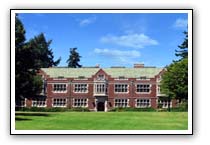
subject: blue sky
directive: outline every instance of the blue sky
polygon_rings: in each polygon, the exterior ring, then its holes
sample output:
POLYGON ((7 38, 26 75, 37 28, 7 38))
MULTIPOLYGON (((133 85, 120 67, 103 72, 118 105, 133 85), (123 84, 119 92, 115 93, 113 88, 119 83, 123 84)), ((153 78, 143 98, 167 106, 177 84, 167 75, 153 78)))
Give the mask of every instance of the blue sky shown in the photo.
POLYGON ((132 67, 134 63, 143 63, 147 66, 152 66, 163 67, 169 64, 174 60, 177 59, 174 54, 177 46, 183 42, 184 38, 183 31, 187 31, 187 13, 134 13, 130 14, 122 13, 106 13, 102 14, 98 13, 53 13, 20 13, 19 17, 23 23, 26 30, 26 36, 27 40, 32 38, 42 32, 43 32, 48 40, 53 40, 50 46, 53 50, 55 58, 62 58, 61 62, 58 66, 67 66, 66 60, 68 59, 69 53, 69 48, 77 47, 77 50, 82 57, 80 63, 84 66, 94 66, 99 63, 101 67, 120 66, 132 67))

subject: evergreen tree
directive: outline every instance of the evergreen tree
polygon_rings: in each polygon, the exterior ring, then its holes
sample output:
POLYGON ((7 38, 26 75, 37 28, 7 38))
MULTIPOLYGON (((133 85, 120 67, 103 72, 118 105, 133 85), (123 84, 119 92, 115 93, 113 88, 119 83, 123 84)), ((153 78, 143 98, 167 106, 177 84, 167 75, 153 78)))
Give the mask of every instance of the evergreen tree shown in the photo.
POLYGON ((81 57, 77 51, 76 52, 77 48, 70 48, 70 53, 68 61, 67 59, 68 67, 75 68, 79 67, 79 68, 83 66, 79 64, 79 63, 81 57))
POLYGON ((16 15, 15 20, 15 94, 16 104, 19 105, 20 105, 20 100, 25 98, 29 98, 34 96, 41 91, 42 83, 42 81, 40 77, 38 76, 36 76, 36 68, 34 68, 33 54, 33 50, 29 49, 25 44, 25 31, 24 27, 22 23, 18 17, 18 15, 16 15))
POLYGON ((181 49, 179 51, 177 50, 175 51, 175 55, 182 58, 177 61, 173 61, 170 65, 166 67, 166 72, 163 74, 161 84, 161 91, 165 94, 170 98, 175 98, 180 100, 187 100, 188 98, 188 34, 189 33, 185 32, 184 33, 186 36, 182 44, 177 46, 181 49))
POLYGON ((181 57, 181 59, 179 60, 186 58, 188 58, 188 32, 185 31, 183 32, 185 36, 184 40, 182 44, 178 46, 180 50, 174 50, 176 51, 175 55, 179 57, 181 57))
POLYGON ((59 60, 54 61, 54 57, 51 47, 50 49, 50 45, 52 41, 53 40, 46 41, 45 37, 43 33, 42 33, 37 36, 36 36, 32 39, 26 44, 28 48, 29 48, 34 51, 32 59, 33 58, 35 62, 35 68, 46 68, 56 66, 60 63, 61 58, 57 59, 59 60))

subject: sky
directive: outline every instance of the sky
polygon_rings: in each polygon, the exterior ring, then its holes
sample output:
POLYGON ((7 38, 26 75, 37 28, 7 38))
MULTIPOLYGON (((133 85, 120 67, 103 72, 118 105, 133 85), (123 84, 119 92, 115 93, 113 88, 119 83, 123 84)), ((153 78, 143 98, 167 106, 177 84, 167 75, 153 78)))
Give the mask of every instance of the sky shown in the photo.
POLYGON ((60 66, 67 66, 66 60, 68 59, 70 48, 76 47, 81 57, 80 62, 81 66, 94 66, 99 65, 104 68, 106 67, 117 66, 133 67, 133 64, 138 63, 142 63, 146 66, 164 67, 169 64, 174 60, 178 59, 175 55, 175 51, 185 38, 183 32, 187 30, 188 20, 187 13, 20 13, 19 17, 23 24, 26 31, 26 37, 27 41, 40 33, 44 33, 47 40, 52 40, 50 47, 53 51, 55 59, 61 58, 60 66))

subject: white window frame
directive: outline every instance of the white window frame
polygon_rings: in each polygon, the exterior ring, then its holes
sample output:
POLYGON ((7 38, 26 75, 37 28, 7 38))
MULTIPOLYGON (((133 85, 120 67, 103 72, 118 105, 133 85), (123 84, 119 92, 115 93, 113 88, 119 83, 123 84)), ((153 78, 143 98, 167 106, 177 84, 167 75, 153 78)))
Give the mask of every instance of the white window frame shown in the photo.
MULTIPOLYGON (((68 85, 65 83, 53 83, 53 93, 67 93, 67 89, 68 85), (56 86, 57 85, 61 85, 65 86, 65 89, 63 90, 55 90, 56 86)), ((59 87, 58 86, 58 88, 59 88, 59 87)), ((61 88, 62 88, 62 87, 61 86, 61 88)))
POLYGON ((88 88, 89 88, 89 85, 87 83, 75 83, 73 86, 75 87, 73 87, 73 91, 74 93, 88 93, 88 88), (84 88, 86 88, 86 91, 75 91, 76 89, 77 88, 77 90, 82 90, 82 88, 84 89, 84 88), (82 85, 86 85, 86 87, 82 87, 82 85), (80 89, 78 88, 80 84, 80 89), (78 85, 78 86, 77 85, 78 85), (77 86, 77 87, 76 87, 77 86))
POLYGON ((152 85, 148 83, 149 84, 139 84, 141 83, 137 84, 136 85, 135 87, 137 88, 135 89, 137 94, 150 94, 151 92, 152 85), (138 85, 145 85, 149 85, 149 88, 145 87, 147 88, 138 88, 138 85), (140 89, 138 90, 142 89, 146 89, 144 90, 149 89, 149 92, 141 92, 137 90, 140 89))
POLYGON ((52 102, 52 106, 55 107, 67 107, 67 99, 65 98, 53 98, 52 102), (66 104, 64 105, 57 105, 59 104, 66 104), (57 104, 55 104, 56 101, 57 104))
POLYGON ((74 108, 79 107, 83 107, 87 108, 88 106, 88 98, 73 98, 73 107, 76 107, 74 108), (75 104, 76 104, 76 105, 75 106, 75 104))
POLYGON ((105 75, 103 74, 98 74, 97 76, 97 80, 105 80, 105 75))
POLYGON ((117 93, 125 93, 125 94, 129 93, 129 84, 125 83, 121 84, 123 83, 117 83, 115 84, 114 85, 114 92, 117 93), (121 86, 119 86, 123 88, 120 88, 122 90, 120 92, 116 91, 116 89, 120 89, 115 87, 118 85, 122 85, 121 86), (122 87, 124 86, 127 85, 127 92, 126 90, 126 92, 122 89, 125 89, 126 87, 124 88, 122 87))
MULTIPOLYGON (((162 106, 162 108, 168 108, 169 102, 168 104, 168 100, 159 100, 159 102, 162 106)), ((172 101, 170 101, 170 108, 172 108, 172 101)))
POLYGON ((135 102, 135 107, 138 108, 147 108, 151 107, 151 99, 148 99, 144 98, 146 99, 140 98, 138 99, 136 99, 135 102), (149 102, 148 103, 148 101, 149 101, 149 102))
POLYGON ((107 84, 105 83, 95 83, 94 86, 94 94, 106 94, 107 92, 107 84))
POLYGON ((115 108, 120 107, 124 108, 129 107, 129 99, 125 99, 121 98, 123 99, 118 98, 120 99, 117 98, 115 99, 114 100, 114 106, 115 108))
POLYGON ((47 100, 45 99, 35 99, 37 100, 32 100, 32 107, 46 107, 47 105, 47 100))

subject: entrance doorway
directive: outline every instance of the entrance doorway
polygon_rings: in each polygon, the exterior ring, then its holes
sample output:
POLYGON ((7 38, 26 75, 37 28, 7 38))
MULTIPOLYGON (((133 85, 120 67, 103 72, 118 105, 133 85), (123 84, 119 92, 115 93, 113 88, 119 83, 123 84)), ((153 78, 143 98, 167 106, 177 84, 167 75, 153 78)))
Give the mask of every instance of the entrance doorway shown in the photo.
POLYGON ((105 109, 104 102, 98 102, 97 105, 97 111, 104 111, 105 109))

